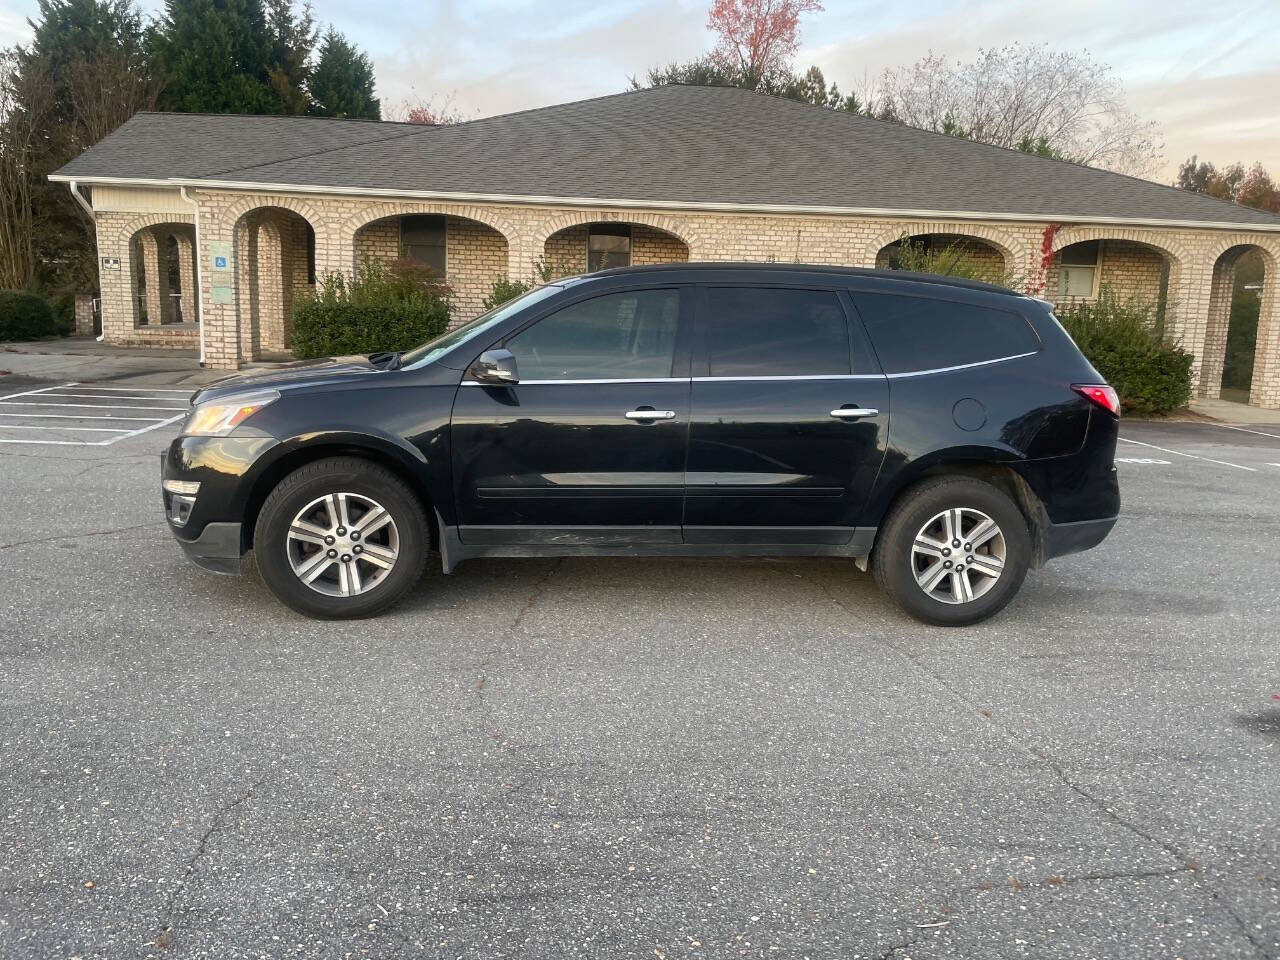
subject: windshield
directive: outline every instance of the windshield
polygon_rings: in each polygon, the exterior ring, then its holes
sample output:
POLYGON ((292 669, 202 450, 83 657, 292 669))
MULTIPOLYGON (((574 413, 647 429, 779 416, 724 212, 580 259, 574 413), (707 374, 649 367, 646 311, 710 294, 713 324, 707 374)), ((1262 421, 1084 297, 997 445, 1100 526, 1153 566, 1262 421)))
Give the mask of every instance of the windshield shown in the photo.
POLYGON ((500 323, 517 312, 561 290, 560 286, 548 284, 529 291, 422 345, 407 352, 402 356, 400 367, 405 368, 426 365, 447 351, 468 341, 500 323))

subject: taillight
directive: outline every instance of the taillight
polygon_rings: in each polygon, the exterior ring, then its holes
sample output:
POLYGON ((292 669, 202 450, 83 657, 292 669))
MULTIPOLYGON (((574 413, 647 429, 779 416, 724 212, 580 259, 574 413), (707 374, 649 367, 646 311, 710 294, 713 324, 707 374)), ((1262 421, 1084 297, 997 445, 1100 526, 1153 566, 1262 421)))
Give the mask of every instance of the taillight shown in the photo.
POLYGON ((1071 384, 1072 389, 1117 417, 1120 415, 1120 404, 1118 394, 1109 384, 1071 384))

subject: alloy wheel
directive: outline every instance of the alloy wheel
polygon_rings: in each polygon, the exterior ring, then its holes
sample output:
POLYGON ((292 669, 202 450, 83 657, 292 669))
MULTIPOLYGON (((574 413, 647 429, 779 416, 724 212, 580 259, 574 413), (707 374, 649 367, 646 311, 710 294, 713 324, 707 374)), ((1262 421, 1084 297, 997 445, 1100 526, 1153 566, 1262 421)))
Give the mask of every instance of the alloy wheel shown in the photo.
POLYGON ((931 598, 947 604, 962 604, 977 600, 993 588, 1004 571, 1006 556, 1006 543, 1003 533, 993 519, 981 511, 970 508, 953 508, 937 514, 921 527, 913 542, 911 559, 913 575, 919 588, 931 598))
POLYGON ((286 542, 287 558, 296 577, 310 589, 329 596, 346 597, 368 593, 384 582, 395 566, 400 547, 399 532, 389 511, 370 497, 350 492, 336 492, 315 499, 298 511, 290 525, 286 542))

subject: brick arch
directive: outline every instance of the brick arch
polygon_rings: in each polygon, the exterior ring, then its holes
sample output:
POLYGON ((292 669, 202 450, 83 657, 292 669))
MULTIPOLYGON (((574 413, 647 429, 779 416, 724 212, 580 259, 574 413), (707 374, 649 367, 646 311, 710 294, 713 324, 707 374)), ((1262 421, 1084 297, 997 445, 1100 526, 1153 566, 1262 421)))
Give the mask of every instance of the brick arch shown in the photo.
POLYGON ((422 214, 435 214, 471 220, 484 224, 502 235, 510 247, 518 236, 518 231, 513 221, 498 215, 491 209, 480 205, 464 205, 435 202, 394 201, 372 204, 362 207, 343 221, 338 228, 338 237, 341 242, 353 241, 356 233, 363 227, 379 220, 398 216, 422 214))
POLYGON ((1197 395, 1210 398, 1220 398, 1235 283, 1235 272, 1239 259, 1246 251, 1257 250, 1263 257, 1264 280, 1257 324, 1254 362, 1250 383, 1250 405, 1280 409, 1280 270, 1280 240, 1241 232, 1217 236, 1207 250, 1211 276, 1197 395))
POLYGON ((171 224, 175 225, 194 226, 195 219, 193 215, 166 213, 152 213, 138 216, 118 228, 120 234, 125 235, 131 242, 138 232, 149 227, 171 224))
POLYGON ((546 241, 556 233, 572 227, 594 223, 625 223, 647 226, 663 231, 684 243, 692 258, 694 249, 699 249, 700 240, 689 222, 667 215, 627 211, 582 210, 562 213, 542 221, 535 226, 530 237, 533 250, 539 254, 544 250, 546 241))
POLYGON ((1280 263, 1280 240, 1276 240, 1266 237, 1261 237, 1256 234, 1236 233, 1220 237, 1209 249, 1209 256, 1212 262, 1216 263, 1225 253, 1236 247, 1254 247, 1262 252, 1268 269, 1280 263))
MULTIPOLYGON (((117 228, 117 236, 122 239, 121 249, 117 250, 121 264, 120 275, 124 278, 128 327, 141 328, 141 308, 138 302, 139 266, 135 259, 135 241, 142 232, 159 226, 172 225, 194 226, 195 220, 194 215, 167 213, 140 214, 117 228)), ((162 236, 153 232, 153 237, 156 242, 157 276, 165 253, 158 248, 163 242, 162 236)), ((168 307, 156 300, 161 314, 152 320, 149 313, 149 326, 159 326, 168 307)), ((154 291, 149 290, 148 297, 162 297, 162 292, 165 288, 162 281, 160 288, 154 291)))
POLYGON ((1187 263, 1188 254, 1185 248, 1175 240, 1156 231, 1134 228, 1095 226, 1069 226, 1060 230, 1055 234, 1052 245, 1052 252, 1056 254, 1065 247, 1076 243, 1097 240, 1119 240, 1138 243, 1157 250, 1169 260, 1172 266, 1187 263))
POLYGON ((263 209, 283 209, 294 213, 306 220, 315 232, 319 243, 320 238, 328 234, 331 222, 329 218, 325 217, 314 204, 303 198, 288 196, 249 196, 235 201, 224 209, 219 211, 220 216, 234 229, 247 215, 263 209))
POLYGON ((1029 251, 1025 243, 1016 236, 996 227, 988 225, 939 221, 933 222, 905 221, 880 231, 864 248, 863 263, 873 267, 881 250, 898 240, 905 234, 910 237, 932 234, 941 234, 971 238, 981 240, 996 248, 1005 260, 1006 270, 1013 270, 1028 262, 1029 251))

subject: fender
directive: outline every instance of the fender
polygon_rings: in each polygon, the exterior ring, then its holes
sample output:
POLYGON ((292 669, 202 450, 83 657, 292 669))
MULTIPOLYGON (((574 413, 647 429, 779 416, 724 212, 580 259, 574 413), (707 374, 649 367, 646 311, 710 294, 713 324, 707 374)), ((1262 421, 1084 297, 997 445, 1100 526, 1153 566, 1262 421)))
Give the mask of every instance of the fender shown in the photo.
POLYGON ((940 448, 912 459, 902 452, 892 449, 887 453, 867 504, 862 520, 863 525, 878 527, 883 524, 884 517, 893 501, 903 489, 925 476, 939 465, 968 463, 986 465, 1019 463, 1026 459, 1021 453, 1011 447, 998 444, 977 444, 940 448))
POLYGON ((341 452, 354 453, 367 452, 372 459, 386 463, 404 476, 418 494, 422 494, 432 507, 452 519, 451 475, 447 447, 447 433, 437 433, 426 442, 429 452, 401 437, 379 430, 333 427, 299 434, 280 441, 259 457, 242 479, 246 500, 250 504, 249 515, 253 515, 272 487, 298 464, 341 452))

